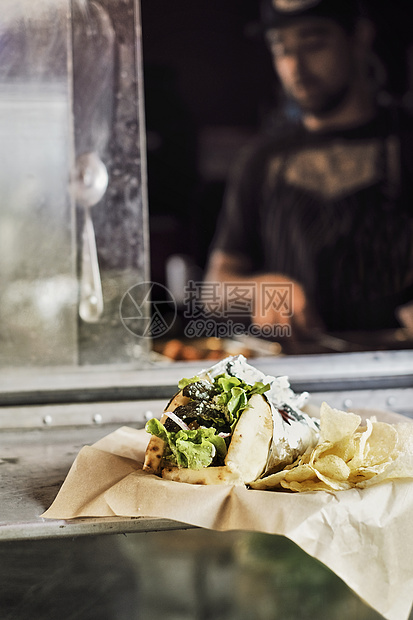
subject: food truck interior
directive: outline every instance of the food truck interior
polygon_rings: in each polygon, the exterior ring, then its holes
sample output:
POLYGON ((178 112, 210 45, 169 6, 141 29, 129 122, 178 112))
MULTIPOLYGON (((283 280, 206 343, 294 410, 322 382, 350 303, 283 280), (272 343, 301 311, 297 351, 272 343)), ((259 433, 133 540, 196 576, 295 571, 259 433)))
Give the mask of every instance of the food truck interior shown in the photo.
MULTIPOLYGON (((267 49, 257 31, 258 5, 257 0, 14 0, 3 0, 0 24, 0 402, 0 614, 1 620, 146 620, 158 616, 171 620, 292 620, 316 617, 320 620, 378 620, 381 616, 362 601, 338 576, 284 537, 260 533, 205 530, 163 518, 46 520, 40 516, 53 501, 79 450, 124 425, 142 430, 149 416, 159 416, 181 377, 192 376, 218 359, 242 352, 267 374, 288 375, 294 391, 308 391, 315 407, 327 398, 333 407, 392 411, 413 418, 413 332, 404 327, 384 333, 330 334, 305 342, 219 337, 216 332, 190 335, 184 293, 190 283, 201 283, 229 171, 239 151, 265 124, 276 122, 277 87, 267 49)), ((412 107, 413 41, 406 1, 389 3, 373 1, 378 34, 375 50, 385 77, 383 93, 412 107)))

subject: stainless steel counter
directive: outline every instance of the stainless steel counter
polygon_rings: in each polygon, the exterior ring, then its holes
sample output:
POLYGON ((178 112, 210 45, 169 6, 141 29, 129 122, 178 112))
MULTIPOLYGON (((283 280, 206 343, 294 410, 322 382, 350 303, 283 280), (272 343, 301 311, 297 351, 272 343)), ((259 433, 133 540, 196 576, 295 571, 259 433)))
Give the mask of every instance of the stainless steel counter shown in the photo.
POLYGON ((175 529, 186 527, 186 525, 160 519, 137 518, 133 519, 114 518, 96 519, 80 519, 67 522, 63 521, 43 519, 39 517, 52 502, 78 452, 83 445, 93 443, 117 427, 104 425, 97 428, 90 427, 68 428, 50 428, 15 431, 3 431, 0 435, 0 540, 16 540, 86 535, 106 534, 175 529))
MULTIPOLYGON (((134 518, 80 519, 67 522, 42 519, 40 515, 52 502, 78 452, 83 445, 91 444, 122 425, 142 428, 148 418, 161 413, 166 401, 173 393, 179 378, 198 373, 203 364, 176 363, 171 365, 115 373, 104 369, 78 375, 45 370, 38 374, 9 372, 0 376, 0 476, 0 540, 16 540, 177 529, 187 527, 183 524, 162 519, 134 518)), ((335 408, 378 409, 398 412, 413 418, 413 352, 399 351, 395 352, 360 353, 252 359, 256 367, 268 374, 289 376, 292 386, 298 391, 310 391, 310 404, 318 405, 325 399, 335 408)))

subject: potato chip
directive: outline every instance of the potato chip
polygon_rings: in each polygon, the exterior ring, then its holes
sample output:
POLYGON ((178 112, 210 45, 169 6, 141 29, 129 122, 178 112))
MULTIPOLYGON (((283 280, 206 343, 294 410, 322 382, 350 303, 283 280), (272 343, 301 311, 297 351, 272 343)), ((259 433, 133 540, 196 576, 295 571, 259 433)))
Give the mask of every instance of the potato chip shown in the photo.
POLYGON ((286 471, 282 469, 282 471, 269 475, 263 478, 257 480, 249 484, 250 488, 258 490, 272 490, 280 487, 281 483, 284 479, 286 471))
POLYGON ((361 418, 359 415, 349 412, 344 412, 330 407, 327 403, 323 402, 320 409, 320 437, 321 441, 330 441, 335 443, 345 437, 353 434, 357 429, 361 422, 361 418))
POLYGON ((377 477, 377 474, 373 472, 365 470, 365 471, 360 470, 356 470, 355 472, 350 475, 349 480, 350 483, 355 486, 361 486, 369 480, 373 478, 377 477))
POLYGON ((282 488, 288 489, 292 491, 300 492, 313 491, 317 491, 321 490, 326 491, 332 491, 331 487, 330 487, 317 479, 311 479, 301 482, 292 481, 290 482, 282 481, 281 484, 282 488))
MULTIPOLYGON (((313 450, 312 448, 307 448, 307 450, 298 458, 299 464, 306 464, 310 463, 311 457, 313 450)), ((290 465, 293 466, 294 466, 294 464, 290 465)))
POLYGON ((369 467, 383 462, 387 462, 397 448, 398 440, 398 434, 396 429, 389 424, 380 422, 373 422, 371 434, 367 441, 367 453, 365 457, 363 465, 369 467))
POLYGON ((373 428, 372 424, 370 420, 366 420, 366 427, 355 433, 352 438, 354 448, 352 457, 347 461, 349 466, 352 471, 357 471, 359 467, 363 466, 365 464, 365 460, 367 449, 368 451, 367 444, 368 440, 372 432, 373 428))
POLYGON ((312 477, 316 480, 316 477, 311 467, 306 464, 301 464, 299 459, 293 463, 287 466, 283 470, 252 482, 248 485, 253 489, 268 490, 274 489, 281 486, 281 482, 300 481, 308 479, 312 477))
POLYGON ((337 480, 333 477, 331 477, 322 473, 315 468, 313 469, 316 474, 318 479, 322 482, 329 488, 336 491, 341 490, 345 490, 351 488, 351 483, 347 481, 337 480))
POLYGON ((355 485, 359 488, 365 488, 374 484, 378 484, 382 482, 406 478, 413 478, 413 423, 395 424, 399 439, 397 452, 390 464, 382 463, 383 471, 379 473, 372 473, 368 471, 364 472, 360 472, 362 477, 356 481, 355 485))
POLYGON ((343 481, 347 480, 351 472, 351 470, 342 458, 334 454, 329 454, 321 457, 314 462, 313 467, 320 473, 329 478, 332 478, 338 481, 343 481))
POLYGON ((326 454, 331 454, 334 449, 335 444, 329 441, 327 441, 317 444, 311 453, 309 463, 313 464, 315 460, 321 457, 326 454))
POLYGON ((313 477, 314 472, 312 466, 305 464, 299 465, 285 472, 285 476, 284 477, 286 481, 294 481, 301 482, 309 478, 313 477))

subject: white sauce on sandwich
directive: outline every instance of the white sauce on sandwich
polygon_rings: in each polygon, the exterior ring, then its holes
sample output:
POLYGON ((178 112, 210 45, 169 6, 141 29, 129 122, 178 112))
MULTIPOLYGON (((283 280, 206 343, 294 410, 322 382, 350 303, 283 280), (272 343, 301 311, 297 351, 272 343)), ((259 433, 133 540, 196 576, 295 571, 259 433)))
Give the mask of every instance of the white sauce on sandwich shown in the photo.
POLYGON ((212 378, 224 373, 234 376, 250 385, 258 381, 270 385, 270 389, 264 395, 272 408, 273 428, 273 437, 266 465, 265 475, 277 471, 293 461, 309 447, 313 447, 317 442, 319 431, 319 426, 316 420, 309 416, 301 410, 310 395, 306 391, 298 395, 292 390, 287 376, 274 377, 265 374, 247 363, 246 359, 242 354, 225 358, 210 368, 199 373, 200 378, 212 378), (279 411, 284 409, 284 415, 279 411))

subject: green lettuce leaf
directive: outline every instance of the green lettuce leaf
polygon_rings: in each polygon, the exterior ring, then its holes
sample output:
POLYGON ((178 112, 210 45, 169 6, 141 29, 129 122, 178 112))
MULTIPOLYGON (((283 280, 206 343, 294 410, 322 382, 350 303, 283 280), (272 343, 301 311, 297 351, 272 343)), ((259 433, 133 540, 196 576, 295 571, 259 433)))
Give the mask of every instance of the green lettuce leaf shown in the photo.
POLYGON ((221 391, 217 398, 220 403, 225 406, 227 420, 230 425, 232 433, 242 412, 247 406, 250 397, 254 394, 261 394, 270 389, 270 385, 257 382, 253 385, 248 384, 235 377, 225 374, 215 378, 214 382, 221 391))
POLYGON ((188 385, 192 383, 198 382, 200 380, 198 376, 195 376, 191 378, 182 378, 178 383, 178 388, 181 390, 188 385))
POLYGON ((226 455, 227 450, 225 440, 217 434, 215 428, 210 428, 200 427, 196 429, 188 430, 181 429, 177 432, 171 432, 167 431, 161 422, 154 417, 146 423, 146 431, 162 439, 167 445, 167 449, 163 457, 172 464, 193 469, 201 469, 210 465, 215 460, 221 465, 226 455))

